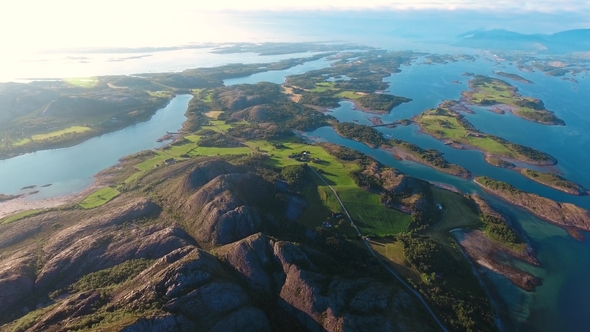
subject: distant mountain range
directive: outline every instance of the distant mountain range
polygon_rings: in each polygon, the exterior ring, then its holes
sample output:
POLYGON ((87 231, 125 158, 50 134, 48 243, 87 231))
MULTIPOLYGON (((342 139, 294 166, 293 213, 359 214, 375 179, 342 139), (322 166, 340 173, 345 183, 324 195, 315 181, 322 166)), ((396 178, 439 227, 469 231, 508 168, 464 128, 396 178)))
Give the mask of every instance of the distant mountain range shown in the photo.
POLYGON ((475 48, 506 50, 537 51, 553 53, 566 53, 590 51, 590 29, 577 29, 564 31, 548 35, 542 34, 523 34, 511 31, 500 29, 492 30, 478 30, 465 33, 458 36, 461 39, 454 45, 475 48))

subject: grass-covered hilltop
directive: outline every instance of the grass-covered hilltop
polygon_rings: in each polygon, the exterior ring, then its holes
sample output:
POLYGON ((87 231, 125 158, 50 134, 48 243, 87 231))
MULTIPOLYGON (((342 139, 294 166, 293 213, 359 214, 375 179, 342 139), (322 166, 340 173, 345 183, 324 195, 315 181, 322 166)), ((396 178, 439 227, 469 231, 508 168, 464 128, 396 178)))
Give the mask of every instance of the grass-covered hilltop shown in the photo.
POLYGON ((445 101, 435 109, 428 110, 419 115, 414 118, 415 123, 421 128, 421 131, 443 141, 453 147, 460 148, 476 148, 492 158, 486 158, 487 161, 498 166, 507 167, 511 165, 505 161, 503 163, 500 158, 506 158, 518 160, 527 163, 537 165, 552 165, 557 163, 556 159, 548 154, 523 145, 510 142, 500 137, 484 133, 476 128, 461 114, 454 109, 459 105, 457 101, 445 101))
POLYGON ((565 125, 565 122, 557 117, 553 112, 546 110, 542 101, 531 97, 522 96, 517 92, 517 88, 502 80, 482 75, 474 75, 473 79, 469 80, 469 85, 472 90, 463 93, 463 99, 468 102, 475 105, 492 107, 498 109, 498 112, 509 111, 518 116, 530 121, 551 125, 565 125))

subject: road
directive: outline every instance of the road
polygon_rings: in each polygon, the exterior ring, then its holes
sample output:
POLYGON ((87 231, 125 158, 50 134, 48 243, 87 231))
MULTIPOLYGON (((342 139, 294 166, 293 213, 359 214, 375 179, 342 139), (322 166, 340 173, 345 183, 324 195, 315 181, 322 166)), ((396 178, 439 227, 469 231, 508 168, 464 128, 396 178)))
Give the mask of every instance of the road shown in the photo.
POLYGON ((333 193, 337 199, 347 217, 365 245, 371 254, 381 263, 384 268, 388 271, 410 291, 424 306, 441 329, 443 332, 449 332, 440 321, 435 314, 428 304, 421 295, 413 288, 409 285, 388 265, 381 260, 375 253, 371 247, 366 240, 362 235, 360 231, 354 222, 348 211, 333 187, 329 185, 323 177, 312 167, 308 165, 308 166, 322 181, 333 193))

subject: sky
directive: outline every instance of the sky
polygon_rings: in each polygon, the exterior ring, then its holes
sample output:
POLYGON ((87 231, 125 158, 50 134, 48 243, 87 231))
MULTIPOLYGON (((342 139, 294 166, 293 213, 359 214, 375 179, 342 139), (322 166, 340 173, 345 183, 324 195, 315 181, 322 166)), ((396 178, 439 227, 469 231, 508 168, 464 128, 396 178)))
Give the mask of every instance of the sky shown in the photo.
MULTIPOLYGON (((590 13, 590 0, 531 0, 527 2, 509 0, 450 0, 300 0, 292 1, 258 0, 243 1, 229 0, 169 0, 156 2, 141 0, 92 0, 88 1, 70 0, 5 0, 0 18, 0 29, 3 33, 0 56, 7 57, 21 57, 28 52, 43 49, 98 47, 113 46, 126 47, 175 45, 192 42, 247 41, 260 41, 265 38, 272 40, 280 39, 272 28, 278 21, 265 18, 282 13, 321 13, 365 11, 380 13, 391 11, 391 16, 413 14, 418 17, 424 11, 449 13, 454 15, 458 12, 475 12, 492 14, 500 17, 505 14, 542 15, 549 17, 571 17, 566 20, 556 19, 564 28, 590 26, 582 13, 590 13), (257 15, 255 22, 244 17, 242 12, 251 13, 264 11, 266 16, 257 15)), ((532 31, 535 23, 527 22, 521 26, 532 31)), ((479 28, 495 27, 489 24, 482 24, 479 28)))

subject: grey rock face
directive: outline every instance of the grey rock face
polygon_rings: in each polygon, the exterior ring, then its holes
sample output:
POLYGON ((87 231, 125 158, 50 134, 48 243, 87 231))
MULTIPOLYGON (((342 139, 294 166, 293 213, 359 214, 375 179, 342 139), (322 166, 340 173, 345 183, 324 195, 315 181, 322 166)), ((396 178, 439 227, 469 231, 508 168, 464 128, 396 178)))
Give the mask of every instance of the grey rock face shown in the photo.
POLYGON ((230 264, 248 284, 254 291, 262 291, 267 294, 276 291, 276 286, 272 275, 275 262, 272 250, 272 243, 266 235, 258 233, 235 243, 229 244, 218 249, 218 254, 220 258, 230 264))
POLYGON ((202 187, 190 197, 186 204, 185 211, 191 221, 189 230, 195 239, 201 243, 215 246, 227 244, 244 238, 259 231, 263 220, 254 206, 264 203, 272 191, 268 184, 255 175, 234 173, 219 176, 202 187))

